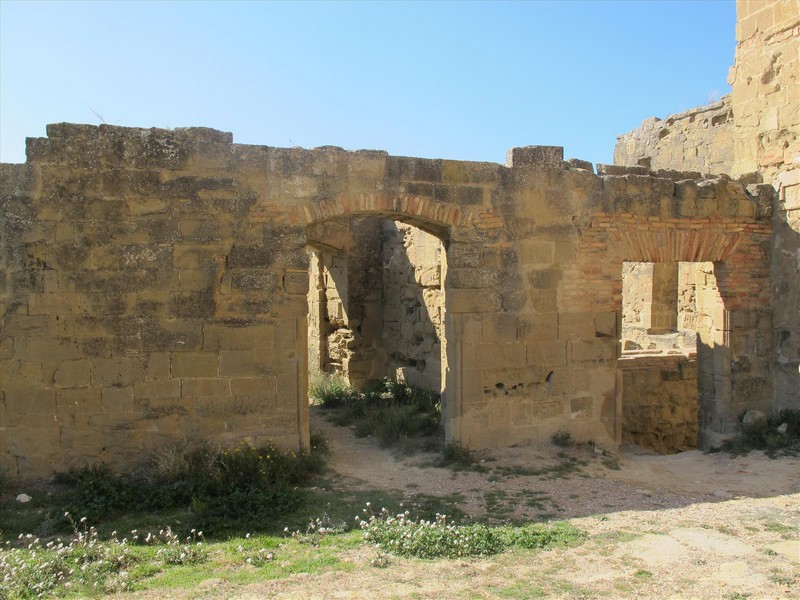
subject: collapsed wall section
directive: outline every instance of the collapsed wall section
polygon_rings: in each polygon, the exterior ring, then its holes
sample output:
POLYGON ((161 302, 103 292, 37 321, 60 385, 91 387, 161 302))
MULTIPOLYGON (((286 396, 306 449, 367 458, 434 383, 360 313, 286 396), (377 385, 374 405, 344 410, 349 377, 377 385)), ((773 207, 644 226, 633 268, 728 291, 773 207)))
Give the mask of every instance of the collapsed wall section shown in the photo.
POLYGON ((705 175, 712 174, 730 173, 734 162, 734 123, 731 96, 725 96, 720 101, 661 119, 654 117, 645 120, 639 128, 618 137, 614 152, 614 165, 633 165, 642 164, 654 169, 673 169, 698 172, 705 175))

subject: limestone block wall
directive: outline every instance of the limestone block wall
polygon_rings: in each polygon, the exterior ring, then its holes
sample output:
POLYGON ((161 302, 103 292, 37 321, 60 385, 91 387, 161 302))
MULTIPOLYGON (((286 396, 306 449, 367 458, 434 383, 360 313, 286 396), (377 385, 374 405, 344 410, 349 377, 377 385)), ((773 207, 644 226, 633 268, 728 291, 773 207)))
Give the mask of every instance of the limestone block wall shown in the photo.
POLYGON ((729 81, 732 87, 732 107, 735 117, 736 132, 734 164, 730 173, 734 176, 754 172, 761 173, 765 182, 772 182, 778 172, 800 169, 800 101, 796 90, 800 87, 800 5, 792 0, 737 0, 736 54, 734 65, 729 72, 729 81))
POLYGON ((788 407, 800 408, 800 228, 800 100, 798 75, 800 71, 800 5, 794 0, 737 0, 736 55, 728 76, 733 92, 719 103, 668 117, 664 120, 648 119, 640 128, 619 137, 615 152, 615 165, 633 165, 643 161, 655 168, 696 171, 741 177, 743 182, 760 181, 771 184, 774 189, 761 191, 772 203, 774 235, 770 244, 771 285, 775 291, 773 343, 776 347, 771 371, 773 375, 773 409, 788 407))
POLYGON ((623 165, 645 164, 654 169, 675 169, 710 174, 730 173, 734 160, 734 122, 731 96, 725 96, 720 101, 660 119, 655 117, 645 120, 639 128, 618 137, 614 152, 614 164, 623 165))
POLYGON ((777 348, 774 370, 775 408, 789 407, 800 408, 800 272, 800 133, 800 28, 800 4, 791 0, 773 0, 769 1, 737 0, 736 58, 729 75, 738 136, 736 142, 733 175, 756 171, 760 173, 764 182, 772 183, 776 191, 775 201, 772 275, 775 292, 775 341, 777 348))
POLYGON ((612 446, 622 439, 622 398, 617 363, 620 351, 623 262, 712 262, 717 301, 709 305, 708 357, 698 350, 698 370, 705 369, 716 384, 701 397, 702 428, 720 432, 733 425, 742 407, 765 407, 771 396, 771 336, 761 336, 771 317, 767 243, 772 233, 762 194, 725 178, 693 179, 681 174, 609 166, 592 173, 583 161, 565 161, 558 147, 514 148, 505 165, 395 157, 376 151, 347 152, 332 146, 310 150, 232 144, 231 134, 199 128, 169 131, 59 124, 48 126, 48 138, 28 139, 28 163, 0 167, 0 315, 0 463, 28 478, 87 461, 129 462, 147 448, 192 436, 224 444, 272 439, 289 448, 307 448, 308 316, 322 312, 323 291, 307 249, 340 252, 341 223, 351 219, 400 220, 437 236, 446 248, 444 335, 446 364, 442 414, 447 438, 475 448, 545 439, 564 426, 577 438, 612 446))
POLYGON ((623 441, 631 443, 666 454, 688 450, 697 447, 698 429, 698 397, 696 360, 685 356, 663 355, 620 359, 618 365, 622 375, 623 397, 623 441))
POLYGON ((446 274, 445 250, 441 240, 435 236, 413 226, 393 221, 383 221, 383 263, 384 267, 383 288, 384 307, 383 320, 383 346, 389 361, 389 374, 397 373, 410 384, 439 393, 442 387, 442 341, 444 334, 445 291, 443 286, 446 274))

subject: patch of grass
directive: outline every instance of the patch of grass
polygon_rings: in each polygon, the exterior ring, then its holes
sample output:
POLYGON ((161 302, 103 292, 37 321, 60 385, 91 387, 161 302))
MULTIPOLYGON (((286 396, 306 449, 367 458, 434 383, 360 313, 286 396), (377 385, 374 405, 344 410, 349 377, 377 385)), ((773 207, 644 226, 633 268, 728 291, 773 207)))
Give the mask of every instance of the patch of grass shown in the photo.
POLYGON ((640 569, 635 572, 634 571, 633 577, 637 579, 650 579, 653 577, 653 573, 647 570, 643 569, 640 569))
POLYGON ((551 466, 541 467, 528 467, 519 465, 509 466, 496 466, 493 471, 496 476, 503 477, 537 476, 544 479, 562 479, 566 478, 571 474, 580 472, 580 466, 585 466, 586 463, 566 456, 566 460, 551 466))
POLYGON ((585 535, 568 523, 563 522, 545 525, 532 523, 522 527, 491 527, 480 524, 457 525, 452 521, 448 521, 445 515, 439 514, 432 520, 410 518, 410 511, 394 515, 385 509, 376 514, 369 511, 367 518, 361 518, 359 524, 363 531, 366 543, 374 543, 384 550, 400 556, 422 558, 444 558, 477 557, 493 555, 512 547, 527 549, 543 549, 573 544, 585 535))
POLYGON ((382 447, 398 447, 407 455, 431 444, 431 439, 440 437, 441 406, 438 395, 388 378, 372 382, 363 393, 350 387, 344 380, 333 375, 312 386, 311 398, 326 410, 330 410, 331 421, 340 426, 352 426, 357 437, 374 437, 382 447))
POLYGON ((613 457, 604 457, 602 460, 603 465, 607 468, 611 470, 622 470, 618 459, 613 457))
POLYGON ((793 586, 797 582, 797 578, 791 575, 786 575, 782 573, 778 572, 774 572, 768 576, 773 583, 784 586, 793 586))
POLYGON ((768 531, 780 534, 783 539, 795 539, 798 534, 798 528, 796 527, 785 525, 773 519, 769 519, 764 522, 763 526, 766 531, 768 531))
POLYGON ((618 530, 600 534, 594 537, 597 539, 607 540, 619 543, 629 542, 639 538, 644 534, 631 532, 623 530, 618 530))
POLYGON ((346 379, 341 374, 321 374, 311 379, 309 383, 309 395, 313 402, 327 408, 337 408, 346 406, 356 399, 358 392, 352 389, 346 379))

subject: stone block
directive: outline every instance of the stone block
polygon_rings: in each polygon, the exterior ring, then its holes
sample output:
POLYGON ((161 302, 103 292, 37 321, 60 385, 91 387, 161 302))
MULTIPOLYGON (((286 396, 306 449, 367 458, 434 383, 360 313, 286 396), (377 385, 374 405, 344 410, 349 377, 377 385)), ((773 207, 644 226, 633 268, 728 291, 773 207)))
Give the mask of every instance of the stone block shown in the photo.
POLYGON ((97 414, 102 411, 101 402, 101 390, 96 388, 81 388, 79 389, 64 389, 56 391, 56 414, 59 418, 59 421, 64 424, 71 424, 75 426, 80 426, 86 423, 88 415, 97 414))
POLYGON ((28 414, 37 415, 50 415, 51 417, 55 414, 56 402, 56 391, 52 389, 44 389, 31 386, 24 386, 6 385, 5 390, 5 403, 6 409, 9 415, 24 415, 28 414))
POLYGON ((275 344, 274 327, 273 323, 244 323, 236 321, 226 322, 207 323, 203 330, 203 349, 208 350, 255 350, 272 348, 275 344))
POLYGON ((72 339, 52 337, 22 337, 15 339, 14 350, 15 355, 18 359, 37 361, 58 361, 84 358, 76 340, 72 339))
POLYGON ((220 359, 218 353, 214 352, 171 352, 171 373, 173 378, 191 378, 198 377, 202 378, 215 377, 219 375, 219 367, 220 359))
POLYGON ((146 379, 168 379, 170 376, 171 367, 170 354, 169 352, 152 352, 146 359, 146 379))
POLYGON ((515 315, 511 314, 495 314, 491 315, 484 315, 482 323, 482 341, 487 342, 513 342, 517 340, 517 319, 515 315))
POLYGON ((523 240, 519 242, 519 256, 521 264, 540 267, 546 267, 554 264, 556 257, 556 242, 543 240, 523 240))
POLYGON ((558 339, 563 340, 590 339, 595 338, 596 331, 595 324, 595 313, 591 312, 576 313, 572 312, 561 312, 558 316, 558 339))
POLYGON ((557 146, 527 146, 513 148, 508 151, 506 159, 506 166, 513 168, 533 166, 556 167, 560 167, 563 160, 563 147, 557 146))
POLYGON ((478 346, 477 351, 480 362, 484 369, 510 368, 522 367, 526 365, 526 347, 524 343, 514 342, 509 343, 482 343, 478 346))
POLYGON ((581 419, 588 419, 594 417, 594 401, 592 396, 578 396, 570 399, 570 417, 572 420, 581 419))
POLYGON ((181 392, 182 396, 187 398, 206 397, 224 398, 230 396, 231 392, 230 385, 230 380, 226 378, 194 378, 192 379, 182 379, 181 386, 181 392))
POLYGON ((543 341, 552 341, 557 339, 558 327, 558 314, 554 312, 550 313, 525 313, 518 316, 517 323, 517 333, 519 340, 524 341, 536 342, 543 341))
POLYGON ((618 313, 616 312, 608 312, 604 313, 595 313, 595 337, 611 337, 616 339, 619 336, 617 327, 618 313))
POLYGON ((567 347, 566 342, 560 341, 529 341, 527 344, 527 364, 533 366, 547 366, 558 367, 566 365, 567 347))
POLYGON ((153 380, 138 382, 134 384, 134 397, 136 400, 143 399, 179 399, 181 396, 181 381, 178 379, 167 379, 165 380, 153 380))
POLYGON ((273 353, 265 350, 260 351, 248 350, 234 350, 226 351, 220 351, 220 375, 224 377, 257 377, 274 374, 274 367, 273 363, 274 357, 273 353))
POLYGON ((146 375, 146 361, 143 359, 135 358, 115 357, 117 358, 96 358, 92 359, 92 385, 97 386, 117 387, 120 386, 129 386, 136 382, 144 380, 146 375))
POLYGON ((132 413, 134 410, 134 391, 132 387, 111 387, 109 388, 103 388, 101 394, 101 400, 102 412, 111 414, 122 413, 132 413))
POLYGON ((617 354, 616 348, 617 344, 616 340, 602 340, 598 339, 594 341, 574 341, 570 342, 570 352, 569 356, 572 362, 579 362, 577 363, 589 362, 610 361, 615 359, 617 354))
POLYGON ((309 283, 308 270, 304 271, 286 271, 283 277, 283 285, 286 292, 290 294, 300 294, 304 295, 308 293, 309 283))
POLYGON ((494 290, 476 289, 448 289, 446 297, 447 299, 447 311, 454 313, 470 313, 497 312, 501 304, 499 295, 494 290))
POLYGON ((69 361, 63 361, 56 370, 53 379, 53 385, 57 388, 76 388, 87 387, 91 384, 90 369, 91 364, 89 360, 73 360, 69 361))

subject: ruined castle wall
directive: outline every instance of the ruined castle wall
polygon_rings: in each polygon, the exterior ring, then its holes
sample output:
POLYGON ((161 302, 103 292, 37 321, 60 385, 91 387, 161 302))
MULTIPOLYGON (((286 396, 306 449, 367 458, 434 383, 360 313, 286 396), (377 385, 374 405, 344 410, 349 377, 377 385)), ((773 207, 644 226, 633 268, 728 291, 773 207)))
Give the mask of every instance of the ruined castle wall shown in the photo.
MULTIPOLYGON (((761 407, 771 388, 760 360, 773 352, 759 336, 761 324, 770 320, 766 248, 771 231, 762 200, 728 179, 686 180, 641 169, 606 167, 597 175, 563 158, 560 147, 514 148, 506 165, 394 157, 375 151, 348 152, 330 147, 308 150, 232 144, 231 135, 207 129, 150 130, 60 124, 48 126, 48 138, 28 140, 28 163, 0 167, 0 273, 0 463, 27 478, 87 462, 129 463, 145 449, 193 436, 224 444, 270 440, 301 450, 309 444, 307 396, 309 289, 321 305, 328 288, 309 280, 309 245, 314 251, 320 227, 354 218, 391 219, 415 225, 446 242, 444 337, 447 365, 443 395, 443 419, 447 437, 474 448, 545 439, 564 426, 577 438, 611 446, 621 441, 622 409, 618 372, 623 262, 712 261, 719 305, 709 310, 715 338, 706 368, 715 382, 714 395, 700 400, 709 416, 701 425, 721 432, 733 424, 743 403, 761 407)), ((334 227, 327 248, 339 253, 334 227)))
POLYGON ((647 164, 654 169, 673 169, 710 174, 730 173, 734 162, 734 122, 730 95, 717 102, 669 116, 663 120, 653 117, 645 120, 639 128, 618 137, 614 152, 614 164, 621 165, 647 164))
POLYGON ((737 0, 738 20, 736 34, 738 44, 735 63, 729 74, 737 131, 733 176, 758 170, 764 182, 773 184, 776 190, 772 263, 773 284, 775 291, 775 320, 776 358, 774 365, 775 408, 788 407, 800 408, 800 272, 800 92, 800 4, 791 0, 776 0, 768 2, 737 0))
POLYGON ((773 409, 788 407, 800 408, 800 252, 800 93, 800 4, 793 0, 737 0, 736 56, 728 77, 733 91, 718 104, 699 108, 661 120, 649 118, 640 128, 619 137, 615 152, 615 164, 635 164, 648 157, 653 168, 688 170, 744 177, 743 181, 763 181, 774 186, 773 227, 774 235, 770 243, 771 285, 775 291, 773 335, 776 351, 770 370, 774 379, 773 409))
POLYGON ((384 221, 383 263, 384 267, 383 292, 384 303, 383 322, 383 347, 389 358, 389 372, 398 374, 410 384, 439 393, 442 387, 442 342, 444 331, 444 300, 445 251, 441 241, 435 236, 410 225, 391 221, 384 221))
POLYGON ((764 182, 772 183, 777 173, 800 168, 800 102, 797 91, 800 86, 800 4, 792 0, 757 1, 753 0, 737 0, 736 55, 734 64, 729 74, 729 81, 732 87, 732 107, 736 124, 735 159, 731 174, 735 176, 753 172, 761 172, 764 182))

